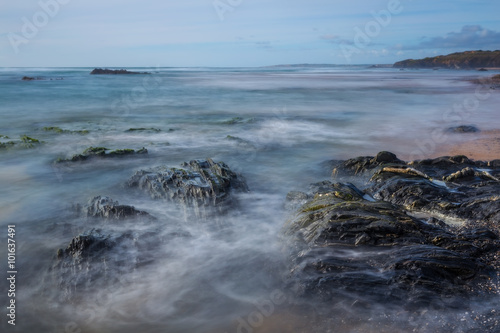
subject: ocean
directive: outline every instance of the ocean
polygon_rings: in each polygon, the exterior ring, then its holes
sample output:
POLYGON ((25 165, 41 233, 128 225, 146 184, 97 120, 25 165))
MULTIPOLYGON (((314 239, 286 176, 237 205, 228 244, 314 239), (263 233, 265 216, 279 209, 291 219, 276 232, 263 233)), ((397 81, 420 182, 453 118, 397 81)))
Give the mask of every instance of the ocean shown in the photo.
MULTIPOLYGON (((435 156, 440 148, 461 142, 466 134, 445 134, 448 127, 471 124, 484 131, 498 129, 499 94, 469 80, 492 73, 449 70, 405 70, 368 66, 296 65, 253 68, 127 68, 132 71, 151 72, 137 75, 90 75, 92 68, 0 68, 0 142, 7 144, 0 149, 0 276, 7 275, 7 225, 15 225, 17 279, 16 290, 16 326, 8 326, 2 315, 2 328, 15 332, 308 332, 308 327, 325 327, 324 332, 335 332, 329 314, 316 312, 317 304, 304 305, 286 290, 287 257, 281 229, 291 213, 283 207, 288 191, 305 191, 309 184, 329 178, 331 171, 326 162, 390 151, 405 161, 435 156), (57 249, 67 247, 73 237, 92 228, 103 228, 74 213, 74 207, 100 194, 149 213, 157 218, 155 229, 158 234, 188 233, 190 237, 169 239, 147 254, 154 263, 138 268, 129 261, 135 255, 124 250, 120 272, 108 271, 99 281, 88 281, 84 289, 76 289, 71 297, 62 292, 55 267, 57 249), (223 162, 246 179, 250 192, 238 194, 242 207, 227 214, 228 225, 222 229, 212 229, 178 211, 175 205, 152 200, 127 188, 124 184, 138 170, 163 165, 176 168, 183 162, 207 158, 223 162), (55 163, 83 151, 89 147, 105 147, 111 149, 148 149, 147 157, 93 160, 80 163, 55 163), (102 279, 117 279, 104 288, 102 279), (21 80, 24 76, 37 78, 31 81, 21 80)), ((148 225, 125 223, 111 226, 114 231, 147 229, 148 225)), ((370 332, 369 319, 360 314, 360 321, 351 332, 370 332)), ((2 277, 0 303, 6 309, 8 284, 2 277)), ((431 310, 428 315, 430 332, 433 327, 431 310)), ((397 324, 387 330, 397 331, 397 324)))

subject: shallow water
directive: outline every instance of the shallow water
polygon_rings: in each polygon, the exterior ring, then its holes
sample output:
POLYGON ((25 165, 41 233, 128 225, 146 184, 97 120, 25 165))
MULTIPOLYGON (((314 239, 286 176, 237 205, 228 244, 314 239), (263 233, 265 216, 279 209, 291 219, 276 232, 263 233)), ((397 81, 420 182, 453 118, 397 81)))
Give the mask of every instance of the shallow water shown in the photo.
MULTIPOLYGON (((152 75, 110 76, 90 76, 90 68, 0 69, 0 134, 14 140, 25 134, 44 142, 32 149, 16 148, 0 150, 0 225, 16 224, 18 279, 18 325, 11 331, 70 332, 159 332, 245 332, 245 325, 255 332, 313 332, 373 332, 369 322, 378 314, 393 311, 382 307, 359 315, 359 322, 334 323, 335 313, 359 311, 351 308, 318 309, 318 305, 297 300, 284 286, 287 259, 280 230, 288 215, 283 206, 286 193, 292 190, 304 190, 308 184, 328 178, 330 172, 322 161, 374 154, 381 150, 393 151, 402 159, 419 158, 432 155, 438 146, 463 140, 460 135, 435 136, 451 126, 473 124, 484 130, 498 127, 500 94, 472 84, 463 79, 487 74, 468 71, 403 71, 387 68, 325 66, 321 67, 227 68, 154 68, 129 70, 151 71, 152 75), (99 227, 71 213, 71 206, 98 195, 105 195, 158 217, 157 232, 168 240, 147 253, 155 262, 138 269, 126 264, 135 253, 122 253, 125 263, 120 274, 115 274, 113 283, 88 289, 72 302, 64 298, 51 270, 57 249, 66 247, 73 237, 93 227, 99 227), (137 170, 159 165, 177 166, 184 161, 208 157, 222 161, 246 177, 251 193, 238 195, 243 207, 230 213, 222 226, 212 228, 188 218, 173 205, 158 202, 125 188, 124 183, 137 170), (148 157, 58 165, 53 163, 58 157, 67 158, 90 146, 103 146, 113 149, 147 147, 148 157), (44 131, 50 125, 73 131, 88 130, 88 134, 61 134, 44 131), (182 232, 191 236, 169 239, 168 234, 182 232), (154 128, 162 131, 126 131, 131 128, 154 128), (34 81, 20 81, 23 76, 41 77, 34 81)), ((472 315, 457 312, 437 313, 431 311, 417 320, 408 313, 400 313, 398 322, 392 317, 375 331, 405 331, 404 325, 430 332, 445 327, 448 322, 464 321, 462 332, 475 328, 472 315)), ((146 228, 151 227, 132 221, 108 227, 117 231, 146 228)), ((0 260, 1 271, 7 271, 5 259, 0 260)), ((2 245, 8 236, 6 231, 0 237, 2 245)), ((478 319, 485 316, 478 304, 478 319)), ((6 258, 6 249, 2 246, 0 257, 6 258)))

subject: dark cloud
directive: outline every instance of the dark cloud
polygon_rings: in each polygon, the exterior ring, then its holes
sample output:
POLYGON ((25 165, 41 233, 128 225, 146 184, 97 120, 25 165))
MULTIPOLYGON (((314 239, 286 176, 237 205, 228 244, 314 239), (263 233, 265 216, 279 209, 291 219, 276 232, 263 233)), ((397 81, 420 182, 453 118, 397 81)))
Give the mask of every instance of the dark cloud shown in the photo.
POLYGON ((486 29, 479 25, 465 25, 460 32, 451 32, 442 37, 436 37, 430 38, 424 37, 422 41, 417 45, 404 48, 406 49, 440 49, 447 48, 476 49, 500 49, 500 33, 492 30, 486 29))

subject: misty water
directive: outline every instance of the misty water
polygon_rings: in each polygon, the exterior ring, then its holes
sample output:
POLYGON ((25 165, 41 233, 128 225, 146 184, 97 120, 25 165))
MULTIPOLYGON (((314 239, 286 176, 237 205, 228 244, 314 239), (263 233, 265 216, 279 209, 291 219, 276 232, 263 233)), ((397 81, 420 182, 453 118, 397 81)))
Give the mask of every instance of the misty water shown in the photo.
MULTIPOLYGON (((8 225, 16 225, 17 255, 17 325, 8 329, 13 332, 371 332, 370 322, 388 312, 387 331, 396 332, 405 325, 414 327, 417 332, 438 332, 450 322, 463 320, 462 331, 475 328, 470 309, 437 313, 431 310, 418 317, 403 311, 397 313, 382 304, 375 305, 371 311, 355 310, 356 322, 340 324, 340 308, 325 309, 323 305, 296 297, 286 284, 288 271, 287 242, 280 230, 293 212, 284 209, 285 196, 291 190, 306 190, 308 184, 329 178, 331 171, 324 162, 391 151, 406 160, 435 156, 439 146, 451 145, 464 139, 459 135, 449 135, 438 142, 431 137, 452 126, 472 124, 484 130, 497 129, 500 95, 466 80, 487 74, 471 71, 400 70, 365 66, 284 66, 263 68, 142 68, 129 70, 148 71, 150 75, 89 75, 91 68, 29 68, 0 70, 0 128, 1 142, 16 140, 25 135, 42 141, 31 148, 15 147, 0 150, 0 244, 6 244, 8 225), (172 203, 152 199, 125 186, 126 181, 138 170, 162 165, 177 167, 183 162, 206 158, 223 161, 246 179, 250 192, 236 194, 241 204, 216 223, 194 218, 172 203), (139 266, 135 265, 136 254, 129 248, 115 249, 109 255, 120 259, 120 265, 88 267, 104 271, 100 277, 71 293, 60 287, 61 279, 54 267, 58 248, 67 248, 72 238, 94 228, 114 232, 153 230, 163 241, 157 244, 145 244, 145 254, 152 262, 139 266), (98 195, 105 196, 147 212, 158 219, 153 222, 129 220, 117 223, 89 220, 74 213, 74 207, 98 195), (148 149, 149 155, 137 158, 107 159, 68 164, 54 164, 58 158, 68 158, 90 147, 148 149), (54 126, 72 132, 58 133, 42 129, 54 126), (22 81, 23 75, 41 79, 22 81), (146 130, 128 131, 132 127, 146 130)), ((493 307, 478 300, 474 309, 479 319, 493 307)), ((7 272, 6 245, 0 249, 0 268, 2 276, 7 272)), ((7 284, 2 277, 0 301, 5 308, 7 284)), ((2 319, 2 331, 8 325, 2 319)))

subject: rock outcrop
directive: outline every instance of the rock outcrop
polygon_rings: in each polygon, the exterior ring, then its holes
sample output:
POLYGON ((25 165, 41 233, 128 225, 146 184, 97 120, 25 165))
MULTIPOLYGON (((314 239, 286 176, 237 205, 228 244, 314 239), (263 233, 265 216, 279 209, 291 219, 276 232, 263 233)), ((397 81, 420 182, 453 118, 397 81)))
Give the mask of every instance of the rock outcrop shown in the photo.
POLYGON ((115 201, 108 197, 96 196, 90 200, 86 206, 81 209, 83 214, 88 217, 98 218, 102 218, 114 220, 121 220, 127 218, 152 218, 148 213, 143 211, 137 210, 132 206, 124 205, 119 205, 119 201, 115 201))
POLYGON ((303 296, 314 296, 329 302, 346 302, 368 308, 377 303, 387 303, 410 310, 428 308, 462 308, 474 297, 498 297, 500 264, 500 181, 500 165, 498 161, 474 162, 464 156, 446 157, 407 163, 400 160, 392 153, 383 152, 374 157, 362 157, 338 162, 332 174, 336 180, 358 180, 357 184, 326 181, 312 185, 307 192, 293 192, 287 197, 290 207, 300 207, 284 228, 284 232, 292 239, 290 281, 291 288, 303 296), (459 221, 460 225, 445 223, 459 221))
POLYGON ((142 266, 152 263, 152 256, 150 251, 154 251, 164 241, 157 230, 151 229, 145 230, 114 231, 95 228, 84 232, 73 238, 65 248, 57 250, 57 260, 52 268, 57 280, 57 284, 62 292, 59 297, 71 301, 76 301, 89 292, 98 292, 104 288, 110 287, 118 283, 120 276, 128 273, 142 266))
POLYGON ((137 171, 128 182, 128 186, 141 189, 145 191, 154 199, 161 199, 174 202, 181 205, 186 210, 193 210, 198 217, 205 217, 211 214, 211 210, 215 213, 223 213, 236 203, 234 197, 231 195, 233 191, 240 192, 247 192, 248 188, 245 181, 242 176, 235 173, 223 162, 215 162, 210 159, 205 160, 193 160, 188 163, 184 163, 181 168, 158 167, 153 169, 137 171))

